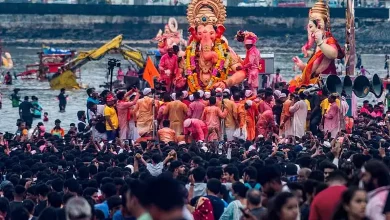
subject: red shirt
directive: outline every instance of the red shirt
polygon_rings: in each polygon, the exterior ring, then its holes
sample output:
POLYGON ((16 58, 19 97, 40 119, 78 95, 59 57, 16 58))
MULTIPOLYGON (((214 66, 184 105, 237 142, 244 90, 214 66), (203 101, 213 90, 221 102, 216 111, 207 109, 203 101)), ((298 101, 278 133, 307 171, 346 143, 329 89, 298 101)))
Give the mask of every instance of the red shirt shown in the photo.
POLYGON ((331 219, 338 204, 338 201, 340 201, 342 193, 346 190, 347 190, 347 187, 343 186, 332 186, 322 191, 314 197, 314 199, 311 205, 310 210, 309 220, 329 220, 331 219))

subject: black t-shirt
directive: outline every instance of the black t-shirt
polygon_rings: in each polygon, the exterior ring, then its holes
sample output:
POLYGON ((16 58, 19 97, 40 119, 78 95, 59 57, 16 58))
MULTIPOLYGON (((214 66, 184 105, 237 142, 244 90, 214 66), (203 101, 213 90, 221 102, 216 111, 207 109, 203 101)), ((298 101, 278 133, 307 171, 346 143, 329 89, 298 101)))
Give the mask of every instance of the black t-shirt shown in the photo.
POLYGON ((33 107, 32 103, 31 103, 27 101, 23 101, 19 106, 20 112, 21 110, 21 115, 24 116, 31 116, 31 109, 33 109, 33 107))
POLYGON ((313 94, 310 100, 311 114, 312 119, 313 118, 319 116, 321 116, 321 108, 315 108, 315 107, 320 105, 320 100, 318 96, 319 95, 314 94, 314 96, 313 94))
POLYGON ((78 132, 83 133, 84 132, 86 127, 86 123, 82 121, 79 121, 77 126, 78 130, 78 132))
MULTIPOLYGON (((213 211, 214 219, 220 219, 224 211, 225 206, 222 200, 219 198, 215 196, 210 195, 204 196, 209 199, 213 208, 213 211)), ((190 202, 192 206, 195 206, 197 202, 200 197, 199 195, 198 197, 194 197, 190 202)))
POLYGON ((66 101, 66 96, 62 93, 61 92, 58 96, 59 102, 62 104, 66 104, 67 100, 66 101))
POLYGON ((280 120, 283 107, 282 105, 275 105, 273 108, 273 112, 276 117, 275 119, 276 119, 277 124, 280 124, 280 120))
POLYGON ((13 213, 11 212, 19 207, 23 207, 23 203, 22 202, 12 201, 9 203, 10 212, 13 213))
POLYGON ((47 207, 47 200, 43 201, 39 201, 35 208, 34 216, 39 216, 42 211, 47 207))

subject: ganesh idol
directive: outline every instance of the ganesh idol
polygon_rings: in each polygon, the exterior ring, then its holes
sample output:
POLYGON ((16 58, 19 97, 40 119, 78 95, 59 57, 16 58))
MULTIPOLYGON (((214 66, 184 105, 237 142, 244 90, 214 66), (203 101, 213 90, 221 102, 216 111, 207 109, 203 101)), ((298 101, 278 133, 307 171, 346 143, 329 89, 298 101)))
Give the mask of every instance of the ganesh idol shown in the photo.
POLYGON ((295 77, 290 83, 290 90, 292 90, 303 85, 315 84, 320 83, 320 76, 323 75, 336 74, 335 59, 341 59, 344 57, 344 53, 336 40, 332 35, 330 31, 330 23, 329 8, 327 4, 321 0, 319 0, 314 4, 309 13, 309 22, 307 27, 308 37, 308 42, 302 47, 302 51, 305 57, 310 57, 307 63, 302 62, 297 56, 293 58, 295 64, 302 72, 302 74, 295 77), (314 47, 314 52, 309 51, 314 47))
POLYGON ((223 36, 225 29, 223 25, 226 18, 226 9, 222 0, 192 0, 187 9, 187 18, 190 25, 189 32, 191 34, 188 45, 185 52, 184 61, 184 72, 181 77, 186 77, 190 94, 199 90, 208 91, 214 88, 226 88, 241 83, 246 77, 246 73, 242 67, 241 60, 228 45, 227 41, 223 36))
POLYGON ((153 40, 159 41, 158 42, 158 49, 161 55, 162 56, 166 54, 167 54, 169 48, 173 47, 174 45, 181 46, 186 46, 187 42, 183 39, 182 34, 182 30, 178 30, 178 24, 175 18, 169 18, 168 22, 169 23, 165 25, 164 32, 160 29, 157 35, 153 40))

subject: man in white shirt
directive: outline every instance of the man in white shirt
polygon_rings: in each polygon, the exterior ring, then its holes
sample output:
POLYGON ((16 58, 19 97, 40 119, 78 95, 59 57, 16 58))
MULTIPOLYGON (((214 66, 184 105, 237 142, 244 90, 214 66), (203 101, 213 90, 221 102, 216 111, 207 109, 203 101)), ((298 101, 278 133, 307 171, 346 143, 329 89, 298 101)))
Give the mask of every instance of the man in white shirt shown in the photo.
POLYGON ((342 75, 343 69, 344 71, 344 65, 340 62, 342 61, 338 60, 336 65, 336 69, 337 75, 342 75))
POLYGON ((272 76, 271 83, 272 89, 275 89, 276 85, 277 87, 279 83, 283 82, 282 76, 280 74, 280 69, 278 68, 277 67, 276 72, 274 76, 272 76))

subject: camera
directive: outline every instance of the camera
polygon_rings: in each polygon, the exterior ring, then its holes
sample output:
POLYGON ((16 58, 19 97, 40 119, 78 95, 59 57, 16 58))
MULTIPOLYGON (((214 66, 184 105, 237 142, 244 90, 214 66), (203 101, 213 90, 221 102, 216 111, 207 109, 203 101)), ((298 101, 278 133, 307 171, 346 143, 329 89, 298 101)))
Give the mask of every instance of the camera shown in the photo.
POLYGON ((108 65, 108 68, 112 68, 112 69, 116 67, 118 67, 118 69, 121 65, 120 60, 115 59, 113 58, 109 58, 107 65, 108 65))

